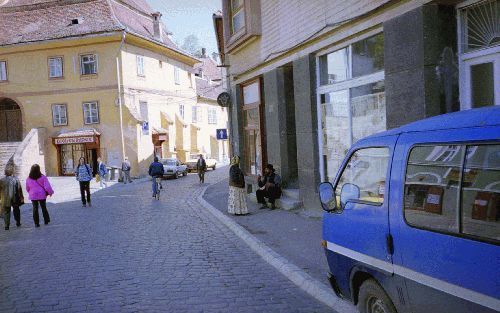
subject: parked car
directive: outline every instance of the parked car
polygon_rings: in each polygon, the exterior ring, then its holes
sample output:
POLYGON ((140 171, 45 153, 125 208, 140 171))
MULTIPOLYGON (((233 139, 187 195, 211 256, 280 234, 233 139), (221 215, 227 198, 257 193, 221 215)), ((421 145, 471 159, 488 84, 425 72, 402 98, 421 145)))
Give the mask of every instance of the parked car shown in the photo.
MULTIPOLYGON (((188 171, 192 172, 196 172, 196 166, 199 158, 199 154, 192 154, 188 160, 186 162, 187 168, 188 166, 188 171)), ((207 166, 207 169, 210 168, 213 170, 215 170, 217 165, 217 160, 210 158, 206 158, 204 154, 205 161, 207 166)))
POLYGON ((172 177, 177 178, 181 176, 186 176, 188 172, 187 167, 186 165, 182 163, 178 160, 173 158, 170 158, 166 159, 162 159, 159 161, 163 164, 164 168, 164 177, 172 177))
POLYGON ((333 183, 326 182, 319 185, 320 201, 325 212, 323 219, 323 244, 330 269, 329 280, 336 294, 354 302, 360 312, 413 313, 481 313, 500 311, 500 115, 500 106, 451 113, 423 120, 362 139, 350 149, 333 183))

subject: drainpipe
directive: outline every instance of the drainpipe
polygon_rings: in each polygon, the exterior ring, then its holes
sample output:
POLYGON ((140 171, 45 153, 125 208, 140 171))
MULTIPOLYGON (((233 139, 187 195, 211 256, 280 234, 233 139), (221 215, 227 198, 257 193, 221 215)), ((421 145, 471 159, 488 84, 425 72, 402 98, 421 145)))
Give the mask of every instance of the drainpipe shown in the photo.
POLYGON ((122 96, 120 65, 120 57, 121 51, 125 40, 126 34, 125 30, 123 33, 122 38, 119 49, 116 56, 117 75, 118 89, 118 100, 119 108, 120 130, 121 139, 122 153, 122 161, 126 160, 125 159, 125 145, 124 141, 123 120, 123 108, 122 99, 121 94, 122 96))

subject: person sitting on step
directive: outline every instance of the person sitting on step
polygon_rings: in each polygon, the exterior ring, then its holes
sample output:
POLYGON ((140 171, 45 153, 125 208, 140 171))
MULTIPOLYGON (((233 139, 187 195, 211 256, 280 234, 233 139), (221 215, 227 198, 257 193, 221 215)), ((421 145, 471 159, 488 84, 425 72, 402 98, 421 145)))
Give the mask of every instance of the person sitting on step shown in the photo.
POLYGON ((264 209, 267 207, 265 198, 268 198, 271 205, 271 210, 275 210, 275 200, 280 198, 282 193, 281 186, 281 177, 275 173, 275 170, 272 164, 267 164, 264 170, 264 178, 260 174, 258 177, 258 186, 260 187, 256 192, 258 203, 262 204, 262 207, 259 209, 264 209))

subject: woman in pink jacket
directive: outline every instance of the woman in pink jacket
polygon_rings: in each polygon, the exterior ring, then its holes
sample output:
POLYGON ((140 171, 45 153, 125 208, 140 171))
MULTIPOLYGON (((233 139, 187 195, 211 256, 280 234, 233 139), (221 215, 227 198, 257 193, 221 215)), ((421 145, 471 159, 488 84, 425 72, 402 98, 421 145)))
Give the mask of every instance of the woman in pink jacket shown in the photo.
POLYGON ((46 200, 47 196, 52 196, 54 192, 46 176, 43 175, 40 170, 40 166, 38 164, 34 164, 31 168, 29 176, 26 182, 26 189, 29 195, 29 199, 32 201, 33 209, 33 216, 34 222, 36 227, 40 227, 39 222, 39 215, 38 210, 39 204, 41 207, 45 225, 47 225, 50 221, 50 217, 46 207, 46 200))

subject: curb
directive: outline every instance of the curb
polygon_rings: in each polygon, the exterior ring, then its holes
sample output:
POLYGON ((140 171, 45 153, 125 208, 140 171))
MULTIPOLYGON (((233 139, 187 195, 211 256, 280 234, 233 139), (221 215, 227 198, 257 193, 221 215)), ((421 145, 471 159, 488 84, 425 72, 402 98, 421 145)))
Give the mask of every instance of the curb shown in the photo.
POLYGON ((316 299, 340 313, 358 313, 353 305, 348 302, 337 297, 329 287, 312 277, 300 268, 293 264, 270 248, 263 242, 251 234, 245 229, 237 223, 214 207, 203 198, 203 196, 209 186, 205 186, 197 198, 198 202, 210 212, 215 217, 238 236, 241 239, 256 253, 261 257, 269 264, 275 268, 287 278, 304 291, 316 299))

